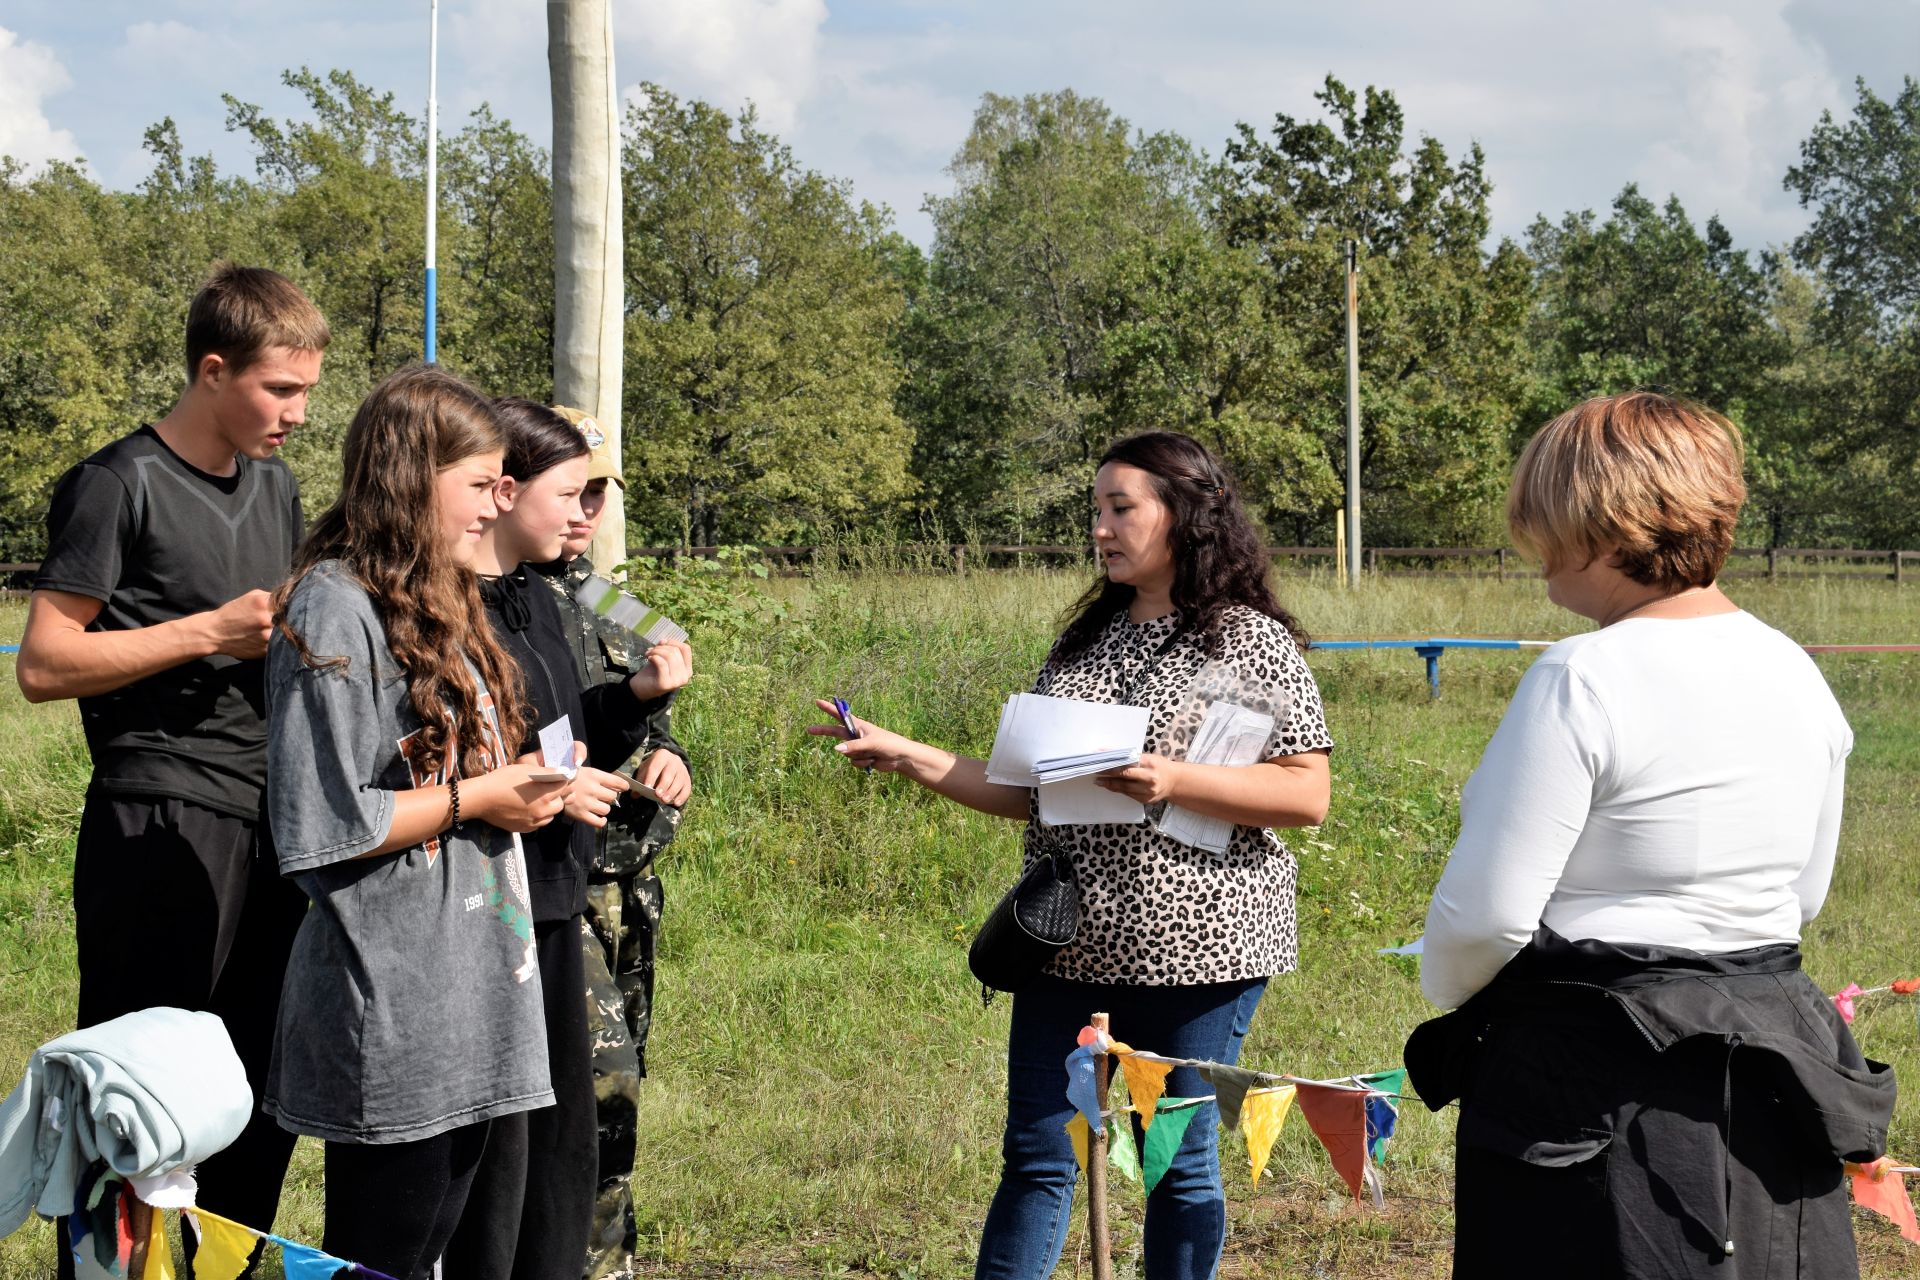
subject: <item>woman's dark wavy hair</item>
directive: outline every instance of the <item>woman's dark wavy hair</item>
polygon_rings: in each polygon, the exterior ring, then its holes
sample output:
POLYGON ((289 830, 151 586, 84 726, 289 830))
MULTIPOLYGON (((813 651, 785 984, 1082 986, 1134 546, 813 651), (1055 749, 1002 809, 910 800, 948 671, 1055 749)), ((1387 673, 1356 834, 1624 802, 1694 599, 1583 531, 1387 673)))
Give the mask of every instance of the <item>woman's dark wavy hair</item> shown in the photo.
POLYGON ((492 403, 494 414, 503 429, 506 445, 503 461, 503 474, 522 482, 530 481, 563 462, 590 454, 591 449, 583 433, 549 406, 519 397, 498 397, 492 403))
MULTIPOLYGON (((1225 465, 1197 440, 1179 433, 1157 431, 1134 435, 1112 444, 1098 462, 1129 465, 1148 473, 1158 498, 1172 515, 1168 538, 1176 570, 1171 601, 1208 653, 1217 653, 1221 615, 1232 606, 1243 605, 1280 622, 1304 651, 1310 639, 1295 618, 1279 604, 1269 585, 1270 562, 1262 536, 1241 502, 1233 477, 1225 465)), ((1055 656, 1066 660, 1084 652, 1134 599, 1134 587, 1113 582, 1103 574, 1067 611, 1068 620, 1055 647, 1055 656)))

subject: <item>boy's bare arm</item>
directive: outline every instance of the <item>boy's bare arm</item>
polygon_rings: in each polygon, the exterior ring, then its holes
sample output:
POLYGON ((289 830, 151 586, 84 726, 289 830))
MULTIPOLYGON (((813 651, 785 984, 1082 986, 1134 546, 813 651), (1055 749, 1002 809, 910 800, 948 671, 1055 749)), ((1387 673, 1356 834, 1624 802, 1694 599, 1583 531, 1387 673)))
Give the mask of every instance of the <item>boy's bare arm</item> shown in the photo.
POLYGON ((86 629, 104 607, 101 601, 73 593, 41 589, 33 593, 16 669, 19 685, 30 703, 102 695, 192 660, 221 653, 243 658, 263 657, 271 629, 272 596, 264 590, 251 591, 218 608, 146 627, 119 631, 91 632, 86 629))

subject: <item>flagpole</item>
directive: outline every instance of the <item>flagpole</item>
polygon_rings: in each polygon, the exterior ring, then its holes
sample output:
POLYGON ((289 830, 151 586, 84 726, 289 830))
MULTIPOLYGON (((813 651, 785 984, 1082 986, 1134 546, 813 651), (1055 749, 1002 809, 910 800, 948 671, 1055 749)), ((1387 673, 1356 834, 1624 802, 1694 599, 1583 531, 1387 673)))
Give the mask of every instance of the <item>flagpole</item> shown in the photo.
POLYGON ((437 26, 438 0, 430 0, 429 75, 427 113, 425 258, 425 304, 424 360, 429 363, 437 363, 437 284, 436 279, 437 225, 437 26))

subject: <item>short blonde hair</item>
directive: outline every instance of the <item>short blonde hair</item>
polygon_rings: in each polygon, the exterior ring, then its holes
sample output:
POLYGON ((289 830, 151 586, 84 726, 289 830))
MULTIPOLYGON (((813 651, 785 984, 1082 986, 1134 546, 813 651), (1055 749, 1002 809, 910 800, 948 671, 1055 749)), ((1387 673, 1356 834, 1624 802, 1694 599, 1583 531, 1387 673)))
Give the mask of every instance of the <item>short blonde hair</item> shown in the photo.
POLYGON ((1507 505, 1507 523, 1517 545, 1552 573, 1568 565, 1587 565, 1606 548, 1616 548, 1616 566, 1635 582, 1676 590, 1712 584, 1732 548, 1736 522, 1747 492, 1742 478, 1743 446, 1739 429, 1724 416, 1706 407, 1655 392, 1640 391, 1587 400, 1555 418, 1532 437, 1516 465, 1507 505))

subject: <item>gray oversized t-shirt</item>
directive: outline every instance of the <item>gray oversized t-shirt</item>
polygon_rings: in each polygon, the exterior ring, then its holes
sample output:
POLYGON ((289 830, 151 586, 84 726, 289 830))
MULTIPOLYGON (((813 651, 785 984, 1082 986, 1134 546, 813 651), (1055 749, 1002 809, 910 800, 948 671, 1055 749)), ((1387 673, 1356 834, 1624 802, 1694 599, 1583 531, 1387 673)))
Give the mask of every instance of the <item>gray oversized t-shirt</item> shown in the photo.
MULTIPOLYGON (((339 1142, 394 1143, 423 1139, 467 1123, 548 1105, 553 1102, 523 852, 516 837, 472 819, 426 843, 377 857, 358 856, 382 843, 391 827, 395 791, 444 782, 443 774, 424 776, 408 759, 407 744, 422 726, 410 707, 406 677, 388 648, 378 613, 365 591, 338 562, 324 562, 305 575, 290 597, 287 620, 318 660, 344 656, 346 667, 320 670, 307 666, 283 634, 275 633, 268 652, 268 814, 281 871, 297 880, 312 902, 296 937, 283 995, 264 1107, 288 1130, 339 1142)), ((479 750, 490 768, 507 757, 496 728, 479 750)))

